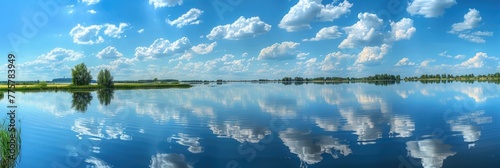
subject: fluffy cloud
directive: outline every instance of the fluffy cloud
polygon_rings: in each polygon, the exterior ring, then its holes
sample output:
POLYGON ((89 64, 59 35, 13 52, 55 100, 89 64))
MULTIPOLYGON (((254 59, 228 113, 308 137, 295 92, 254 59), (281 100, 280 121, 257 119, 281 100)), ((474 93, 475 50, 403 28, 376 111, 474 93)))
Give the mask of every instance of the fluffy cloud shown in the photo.
POLYGON ((217 46, 217 42, 212 42, 214 43, 208 44, 203 43, 196 46, 194 46, 191 48, 195 53, 200 54, 206 54, 211 53, 216 46, 217 46))
POLYGON ((110 37, 117 38, 121 38, 121 34, 124 33, 124 28, 129 26, 129 24, 125 23, 120 23, 118 27, 116 25, 110 24, 106 24, 103 26, 107 28, 104 30, 104 34, 110 37))
POLYGON ((488 60, 498 60, 498 58, 494 57, 490 57, 486 55, 488 54, 481 52, 477 52, 475 56, 471 58, 466 61, 462 62, 460 65, 461 67, 472 68, 482 68, 487 61, 488 60))
POLYGON ((289 12, 283 17, 278 26, 286 31, 291 32, 311 28, 310 22, 315 21, 321 21, 323 22, 328 21, 332 21, 336 19, 345 14, 350 12, 350 8, 354 5, 345 0, 335 7, 333 4, 322 5, 321 2, 323 0, 299 0, 299 2, 291 8, 289 12))
POLYGON ((381 45, 383 46, 377 47, 379 46, 368 47, 364 47, 362 51, 358 54, 358 57, 356 61, 355 60, 355 64, 379 64, 381 59, 387 54, 391 46, 390 46, 386 44, 381 45))
POLYGON ((83 25, 78 24, 74 27, 72 29, 69 34, 69 35, 73 37, 73 42, 77 44, 85 44, 89 45, 94 44, 98 44, 104 42, 104 38, 100 35, 100 30, 104 28, 105 28, 104 33, 106 35, 110 37, 117 38, 121 38, 121 34, 125 33, 124 32, 124 28, 129 26, 129 24, 125 23, 120 23, 118 27, 116 25, 107 23, 106 24, 100 25, 91 25, 87 27, 81 26, 83 25))
POLYGON ((408 18, 404 18, 398 22, 392 22, 392 20, 390 24, 391 26, 391 33, 392 39, 396 41, 404 39, 410 39, 412 35, 416 32, 416 28, 414 27, 413 26, 413 20, 408 18))
POLYGON ((62 62, 75 61, 84 57, 83 53, 72 50, 61 48, 55 48, 45 54, 43 54, 38 57, 33 61, 20 64, 21 67, 33 65, 54 65, 64 63, 62 62))
POLYGON ((338 26, 330 26, 332 27, 327 27, 323 28, 318 32, 314 38, 306 39, 302 40, 305 41, 317 41, 331 39, 335 39, 339 38, 342 34, 343 33, 338 30, 338 26))
POLYGON ((465 58, 465 55, 459 54, 455 56, 454 56, 447 54, 447 51, 445 51, 443 52, 438 54, 439 56, 449 58, 461 59, 465 58))
POLYGON ((166 21, 166 22, 172 26, 174 26, 174 25, 178 28, 182 28, 183 26, 197 24, 201 23, 201 20, 198 20, 198 19, 201 15, 204 12, 200 10, 195 8, 193 8, 189 10, 189 11, 178 18, 172 21, 167 18, 166 21))
POLYGON ((464 15, 464 21, 459 23, 455 23, 452 25, 452 29, 451 32, 459 32, 476 28, 480 23, 482 19, 479 12, 475 9, 469 9, 469 11, 468 13, 464 15))
POLYGON ((167 7, 172 7, 178 5, 182 5, 183 1, 184 0, 149 0, 149 4, 154 6, 155 10, 156 8, 167 7))
POLYGON ((489 36, 493 36, 493 32, 486 32, 476 31, 478 32, 468 33, 469 32, 464 33, 460 33, 459 32, 458 37, 466 40, 471 42, 478 43, 485 43, 484 37, 489 36))
POLYGON ((94 10, 87 10, 88 13, 94 14, 98 13, 94 10))
POLYGON ((119 52, 116 48, 112 46, 109 46, 105 48, 96 55, 99 59, 114 59, 119 58, 123 56, 123 54, 119 52))
POLYGON ((347 38, 345 39, 339 44, 338 48, 353 48, 359 46, 376 46, 381 45, 384 43, 390 44, 390 43, 404 39, 410 39, 417 29, 413 25, 413 20, 408 18, 404 18, 397 22, 390 21, 391 29, 388 33, 383 30, 383 20, 377 17, 377 15, 370 13, 359 13, 357 17, 358 17, 359 21, 352 25, 342 29, 347 33, 347 38))
POLYGON ((373 45, 374 42, 379 42, 383 40, 383 34, 381 30, 382 28, 383 20, 377 17, 377 15, 369 13, 359 13, 358 15, 359 21, 353 25, 348 27, 343 28, 346 33, 348 34, 347 38, 342 41, 338 47, 341 48, 353 48, 360 44, 364 44, 373 45))
POLYGON ((427 59, 422 62, 420 64, 421 67, 425 67, 429 65, 429 63, 437 61, 433 59, 427 59))
POLYGON ((479 31, 471 32, 471 30, 476 28, 480 25, 482 18, 480 15, 480 12, 475 9, 469 9, 468 13, 464 15, 464 21, 462 22, 452 24, 452 30, 448 31, 448 33, 454 34, 458 34, 458 37, 474 43, 485 43, 484 37, 493 36, 493 32, 483 31, 479 31))
POLYGON ((187 51, 191 48, 191 44, 188 38, 186 37, 182 37, 182 38, 173 42, 171 42, 162 38, 157 39, 148 47, 137 47, 135 50, 135 57, 140 60, 145 59, 143 58, 150 59, 155 59, 160 57, 171 56, 183 53, 187 51))
POLYGON ((261 21, 259 17, 252 17, 247 19, 242 16, 235 21, 235 22, 231 24, 221 25, 214 27, 211 31, 206 37, 212 40, 215 39, 239 40, 246 38, 252 38, 258 35, 266 33, 270 31, 272 26, 262 21, 261 21))
POLYGON ((414 0, 414 1, 408 4, 406 11, 412 15, 422 15, 427 18, 436 17, 440 16, 444 14, 446 8, 449 8, 456 4, 456 0, 414 0))
POLYGON ((408 58, 404 57, 406 58, 403 58, 397 62, 394 66, 412 66, 417 65, 413 62, 410 62, 408 58))
POLYGON ((100 2, 100 0, 79 0, 79 2, 84 3, 86 3, 88 5, 92 5, 96 4, 100 2))
POLYGON ((144 32, 144 29, 139 29, 141 30, 136 31, 141 34, 142 33, 144 32))
POLYGON ((268 47, 262 49, 258 57, 259 60, 265 59, 274 60, 280 60, 293 59, 297 57, 297 52, 299 52, 295 49, 301 44, 288 41, 280 43, 276 43, 268 47))
POLYGON ((321 70, 324 71, 338 70, 342 70, 344 69, 339 66, 341 65, 340 61, 345 58, 349 58, 354 57, 354 55, 344 54, 342 52, 338 51, 338 52, 331 53, 327 55, 326 56, 324 60, 322 61, 321 66, 321 70))
POLYGON ((69 34, 73 37, 73 42, 77 44, 96 44, 101 43, 105 40, 99 35, 99 31, 103 27, 99 25, 93 25, 86 27, 83 26, 79 24, 77 24, 70 32, 69 34))

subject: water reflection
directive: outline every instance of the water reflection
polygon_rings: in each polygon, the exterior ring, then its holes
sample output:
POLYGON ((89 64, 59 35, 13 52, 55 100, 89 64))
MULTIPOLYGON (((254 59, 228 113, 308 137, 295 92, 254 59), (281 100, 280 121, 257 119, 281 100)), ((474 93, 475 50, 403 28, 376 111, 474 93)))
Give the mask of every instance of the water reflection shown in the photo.
POLYGON ((443 162, 447 157, 452 156, 456 154, 455 152, 451 151, 451 146, 447 144, 443 143, 443 141, 439 139, 426 139, 418 141, 408 141, 406 144, 406 148, 409 152, 410 156, 421 159, 423 168, 440 168, 443 166, 443 162))
POLYGON ((289 148, 290 152, 296 154, 300 158, 301 162, 304 162, 308 164, 314 164, 319 162, 323 159, 322 154, 329 154, 334 158, 338 158, 344 156, 350 155, 352 152, 348 145, 344 144, 339 140, 330 136, 321 136, 313 135, 311 131, 301 131, 294 129, 288 128, 288 129, 279 133, 279 136, 286 146, 289 148))
POLYGON ((209 124, 209 126, 213 133, 219 137, 227 137, 232 138, 236 140, 241 143, 249 142, 252 143, 259 143, 263 138, 264 140, 265 136, 271 134, 271 130, 267 128, 263 127, 243 128, 239 124, 232 122, 225 122, 227 123, 217 124, 209 124))
POLYGON ((113 167, 107 164, 107 163, 100 159, 90 156, 90 157, 85 160, 85 162, 90 164, 89 167, 100 168, 109 168, 113 167))
POLYGON ((86 112, 87 109, 90 104, 91 101, 93 97, 92 96, 90 92, 73 92, 72 95, 72 105, 71 107, 75 109, 77 111, 82 112, 86 112))
POLYGON ((132 136, 128 135, 125 130, 125 128, 122 123, 113 123, 104 119, 92 118, 76 118, 72 127, 71 125, 71 130, 78 134, 76 135, 79 139, 88 138, 93 140, 112 139, 118 139, 127 141, 132 140, 132 136))
POLYGON ((274 116, 285 117, 295 117, 296 115, 297 101, 294 99, 289 98, 271 97, 266 98, 268 99, 262 100, 258 100, 259 107, 260 107, 262 111, 267 112, 274 116))
POLYGON ((105 105, 105 106, 109 105, 111 101, 114 97, 114 91, 111 89, 100 89, 102 90, 98 90, 97 93, 98 99, 101 105, 105 105))
POLYGON ((177 136, 173 136, 168 139, 169 143, 173 140, 177 142, 179 144, 185 146, 187 146, 189 151, 192 153, 202 153, 203 151, 203 147, 201 146, 199 140, 201 139, 198 137, 190 137, 189 135, 181 133, 180 132, 177 136))
POLYGON ((492 123, 492 117, 488 117, 484 116, 485 111, 481 110, 482 111, 477 111, 466 114, 459 116, 456 117, 448 121, 447 123, 450 124, 452 132, 453 131, 460 132, 463 137, 464 141, 464 142, 471 143, 470 146, 474 146, 474 144, 473 143, 479 140, 481 134, 480 125, 486 124, 488 123, 492 123))
POLYGON ((180 154, 171 154, 163 153, 159 153, 155 155, 154 155, 151 157, 150 168, 192 168, 192 166, 187 163, 185 159, 184 155, 180 154))

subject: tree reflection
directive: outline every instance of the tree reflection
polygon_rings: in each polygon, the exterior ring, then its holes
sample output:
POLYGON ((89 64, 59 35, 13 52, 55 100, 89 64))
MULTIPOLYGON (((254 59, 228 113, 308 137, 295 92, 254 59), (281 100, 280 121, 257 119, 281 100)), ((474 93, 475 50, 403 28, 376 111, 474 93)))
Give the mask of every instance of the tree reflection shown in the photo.
POLYGON ((111 89, 100 89, 102 90, 98 90, 97 93, 98 99, 101 105, 105 105, 105 106, 109 105, 111 101, 114 97, 114 91, 111 89))
POLYGON ((90 92, 73 92, 72 98, 72 108, 73 108, 78 111, 83 112, 85 112, 93 97, 92 96, 90 92))

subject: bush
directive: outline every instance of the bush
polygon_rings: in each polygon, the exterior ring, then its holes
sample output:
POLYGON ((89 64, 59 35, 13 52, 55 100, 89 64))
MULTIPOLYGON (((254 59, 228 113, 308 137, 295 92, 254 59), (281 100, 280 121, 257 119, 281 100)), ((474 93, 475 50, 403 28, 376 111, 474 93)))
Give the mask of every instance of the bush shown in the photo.
POLYGON ((43 88, 47 87, 48 83, 47 85, 47 82, 43 81, 41 82, 37 85, 43 88))

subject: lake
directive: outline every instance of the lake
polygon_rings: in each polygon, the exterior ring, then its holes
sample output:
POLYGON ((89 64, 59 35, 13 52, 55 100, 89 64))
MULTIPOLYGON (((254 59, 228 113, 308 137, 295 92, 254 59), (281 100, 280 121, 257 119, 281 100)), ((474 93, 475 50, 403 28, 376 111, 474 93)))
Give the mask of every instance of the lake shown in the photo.
MULTIPOLYGON (((484 83, 472 83, 424 84, 417 82, 403 82, 395 85, 353 84, 322 84, 236 83, 200 85, 185 89, 118 90, 111 92, 70 93, 66 92, 39 92, 17 93, 18 117, 22 130, 22 150, 18 167, 100 167, 173 167, 177 168, 192 167, 219 167, 223 168, 250 167, 382 167, 431 168, 478 167, 491 168, 500 166, 500 85, 484 83)), ((6 112, 7 102, 5 97, 0 103, 6 112)))

